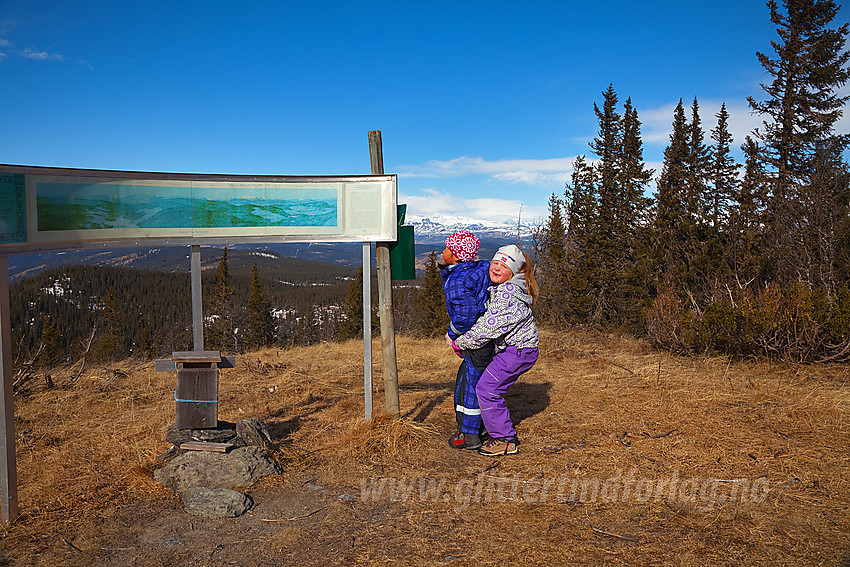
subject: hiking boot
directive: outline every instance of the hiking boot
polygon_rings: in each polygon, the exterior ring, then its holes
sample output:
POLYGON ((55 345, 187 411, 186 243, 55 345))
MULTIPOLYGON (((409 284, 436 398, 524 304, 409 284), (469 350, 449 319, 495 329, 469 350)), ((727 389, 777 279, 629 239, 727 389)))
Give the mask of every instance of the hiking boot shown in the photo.
POLYGON ((474 434, 465 434, 459 431, 452 435, 449 441, 449 445, 454 448, 463 449, 468 449, 472 450, 480 448, 482 444, 479 436, 474 434))
POLYGON ((494 457, 518 454, 518 442, 516 439, 512 440, 496 439, 496 438, 491 439, 480 448, 478 449, 478 453, 484 456, 494 457))

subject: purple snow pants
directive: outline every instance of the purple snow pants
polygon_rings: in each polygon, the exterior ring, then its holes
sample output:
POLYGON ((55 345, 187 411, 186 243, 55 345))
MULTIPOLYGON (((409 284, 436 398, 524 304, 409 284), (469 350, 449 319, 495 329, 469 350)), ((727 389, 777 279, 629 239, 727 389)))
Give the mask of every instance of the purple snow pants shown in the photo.
POLYGON ((538 357, 538 348, 532 348, 520 349, 510 346, 504 351, 496 353, 477 383, 476 389, 483 423, 490 436, 494 438, 514 440, 517 435, 503 397, 509 387, 515 383, 520 375, 531 369, 538 357))

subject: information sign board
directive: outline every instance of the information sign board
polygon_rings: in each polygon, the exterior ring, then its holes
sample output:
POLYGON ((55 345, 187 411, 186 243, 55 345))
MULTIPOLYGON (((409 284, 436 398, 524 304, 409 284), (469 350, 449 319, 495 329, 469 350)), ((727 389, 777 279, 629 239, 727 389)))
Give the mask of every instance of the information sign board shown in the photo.
POLYGON ((396 177, 392 175, 344 176, 249 176, 157 173, 68 169, 0 165, 0 253, 48 249, 140 245, 148 241, 164 244, 201 244, 297 241, 394 241, 396 237, 396 177))

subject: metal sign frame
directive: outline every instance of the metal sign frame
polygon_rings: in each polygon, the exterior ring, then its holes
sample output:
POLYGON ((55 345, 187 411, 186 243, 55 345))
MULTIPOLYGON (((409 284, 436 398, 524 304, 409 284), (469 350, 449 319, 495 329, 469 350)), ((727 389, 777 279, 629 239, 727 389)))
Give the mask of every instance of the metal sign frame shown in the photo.
POLYGON ((7 524, 18 516, 18 511, 9 294, 8 255, 59 250, 118 247, 191 245, 192 302, 195 350, 203 350, 200 272, 200 246, 284 242, 363 242, 364 347, 364 399, 367 422, 372 414, 370 291, 371 265, 370 256, 371 242, 397 240, 397 175, 313 176, 268 176, 168 173, 58 168, 0 164, 0 369, 2 373, 0 431, 0 519, 7 524), (307 215, 325 205, 333 212, 314 219, 280 223, 281 212, 298 200, 307 201, 307 215), (240 198, 250 211, 242 215, 219 215, 240 198), (162 216, 163 200, 174 198, 176 209, 162 216))

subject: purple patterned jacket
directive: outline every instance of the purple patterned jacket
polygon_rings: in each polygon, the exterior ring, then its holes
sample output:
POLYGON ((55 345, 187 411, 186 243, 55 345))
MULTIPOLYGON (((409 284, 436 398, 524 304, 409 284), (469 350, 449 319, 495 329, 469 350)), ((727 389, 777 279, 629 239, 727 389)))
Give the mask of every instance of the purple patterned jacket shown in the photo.
POLYGON ((529 348, 537 348, 539 340, 538 330, 531 311, 532 297, 527 293, 524 274, 517 274, 507 282, 490 288, 490 297, 487 303, 487 310, 465 334, 455 340, 456 346, 462 349, 475 349, 494 339, 496 352, 504 351, 508 345, 518 349, 529 348))

